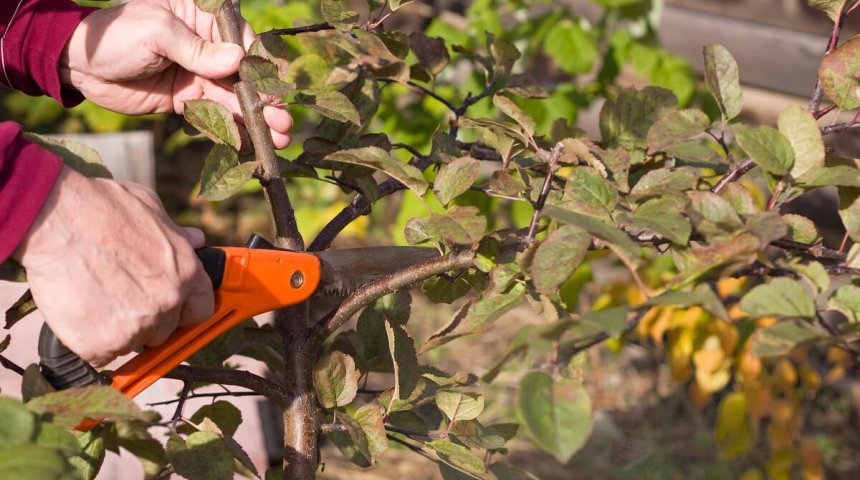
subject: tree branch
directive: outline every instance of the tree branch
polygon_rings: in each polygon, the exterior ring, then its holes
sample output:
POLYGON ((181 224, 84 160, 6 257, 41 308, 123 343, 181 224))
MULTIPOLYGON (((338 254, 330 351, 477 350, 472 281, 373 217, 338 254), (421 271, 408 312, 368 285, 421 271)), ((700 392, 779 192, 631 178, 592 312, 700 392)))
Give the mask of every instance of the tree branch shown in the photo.
MULTIPOLYGON (((278 164, 278 160, 271 137, 270 130, 263 116, 263 103, 250 83, 234 78, 235 82, 233 86, 238 99, 248 133, 254 147, 258 176, 266 198, 271 206, 271 213, 276 232, 276 244, 282 247, 299 251, 304 249, 303 241, 298 229, 294 212, 283 181, 278 164)), ((216 14, 217 25, 222 38, 226 41, 242 46, 242 38, 239 25, 232 2, 225 2, 216 14)))
POLYGON ((407 86, 412 90, 420 94, 422 94, 434 99, 441 103, 454 113, 458 112, 458 107, 448 100, 438 94, 427 88, 410 80, 405 83, 394 79, 386 78, 377 78, 377 81, 390 84, 399 84, 407 86))
POLYGON ((324 23, 319 23, 305 26, 270 30, 262 33, 259 35, 267 35, 267 34, 283 36, 293 36, 305 33, 309 33, 335 29, 335 27, 327 23, 323 22, 324 23))
POLYGON ((717 194, 721 192, 728 184, 736 181, 756 166, 752 159, 747 159, 742 162, 733 166, 711 189, 711 192, 717 194))
POLYGON ((541 216, 551 189, 552 181, 557 161, 564 148, 563 144, 560 141, 553 149, 547 163, 547 171, 542 188, 537 201, 533 203, 533 212, 527 236, 527 241, 533 240, 536 233, 539 222, 541 216))
POLYGON ((860 128, 860 123, 852 122, 842 122, 831 125, 822 127, 820 129, 822 135, 829 135, 839 133, 846 131, 860 128))
POLYGON ((786 250, 796 252, 802 255, 819 260, 833 260, 843 264, 847 261, 847 255, 839 251, 830 249, 818 244, 806 244, 789 240, 777 240, 771 243, 772 246, 786 250))
POLYGON ((452 270, 466 268, 472 264, 475 253, 470 251, 456 252, 421 263, 366 284, 347 297, 336 310, 322 318, 312 330, 319 340, 323 340, 344 324, 356 313, 380 297, 392 293, 415 283, 452 270))
POLYGON ((24 375, 25 370, 21 367, 15 363, 4 356, 0 354, 0 366, 12 371, 22 376, 24 375))
POLYGON ((257 392, 275 402, 283 408, 287 408, 289 404, 289 399, 283 391, 281 386, 255 374, 245 371, 208 367, 195 367, 183 365, 179 365, 166 375, 165 378, 177 379, 187 383, 193 382, 204 383, 215 383, 243 387, 257 392))

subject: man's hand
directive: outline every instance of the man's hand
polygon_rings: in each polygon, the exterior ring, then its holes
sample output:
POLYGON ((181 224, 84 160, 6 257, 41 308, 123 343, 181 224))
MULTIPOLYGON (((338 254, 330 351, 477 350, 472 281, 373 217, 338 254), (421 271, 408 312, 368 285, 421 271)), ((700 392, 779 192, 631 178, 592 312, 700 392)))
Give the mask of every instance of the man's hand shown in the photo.
POLYGON ((133 184, 124 184, 102 179, 87 179, 65 166, 52 193, 26 238, 14 255, 25 268, 33 297, 52 329, 63 343, 85 360, 100 366, 143 345, 156 346, 164 342, 177 326, 202 322, 213 314, 214 303, 211 283, 193 249, 204 245, 203 233, 195 229, 184 229, 173 224, 167 216, 154 192, 133 184))
MULTIPOLYGON (((120 6, 99 10, 89 15, 74 32, 63 55, 61 73, 64 83, 73 86, 98 105, 124 114, 141 114, 159 112, 182 112, 185 100, 207 98, 225 105, 240 119, 241 113, 235 93, 219 81, 237 72, 244 50, 233 44, 221 43, 214 16, 198 10, 192 0, 134 0, 120 6)), ((271 129, 273 141, 277 148, 286 148, 290 139, 287 133, 293 124, 290 115, 283 108, 265 107, 264 116, 271 129)), ((255 36, 247 24, 243 24, 243 35, 248 45, 255 36)))

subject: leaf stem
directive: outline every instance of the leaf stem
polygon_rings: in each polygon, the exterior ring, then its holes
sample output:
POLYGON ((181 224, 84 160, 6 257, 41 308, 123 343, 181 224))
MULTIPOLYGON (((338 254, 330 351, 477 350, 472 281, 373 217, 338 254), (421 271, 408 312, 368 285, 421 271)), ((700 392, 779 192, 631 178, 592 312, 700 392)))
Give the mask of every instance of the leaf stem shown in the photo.
POLYGON ((274 29, 264 32, 259 35, 266 35, 268 34, 282 36, 293 36, 305 33, 309 33, 335 29, 335 27, 328 23, 324 22, 305 26, 279 29, 274 29))
POLYGON ((527 242, 531 242, 534 239, 541 216, 551 189, 552 182, 557 162, 564 149, 563 143, 559 142, 551 151, 547 164, 547 172, 538 198, 533 204, 533 212, 527 236, 527 242))
POLYGON ((179 365, 166 375, 165 378, 177 379, 187 383, 216 383, 243 387, 256 392, 270 399, 285 408, 289 405, 287 397, 279 385, 255 374, 245 371, 208 367, 195 367, 184 365, 179 365))

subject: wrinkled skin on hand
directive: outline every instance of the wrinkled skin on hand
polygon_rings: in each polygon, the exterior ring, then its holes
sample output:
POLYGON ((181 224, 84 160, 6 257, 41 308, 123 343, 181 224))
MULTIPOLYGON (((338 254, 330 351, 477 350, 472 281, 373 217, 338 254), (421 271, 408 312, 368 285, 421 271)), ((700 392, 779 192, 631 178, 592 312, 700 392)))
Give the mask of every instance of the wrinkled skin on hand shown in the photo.
MULTIPOLYGON (((182 113, 185 100, 207 98, 226 105, 241 122, 241 111, 235 94, 222 80, 238 71, 243 50, 234 44, 221 43, 214 16, 198 10, 192 0, 136 0, 116 7, 99 10, 89 15, 74 32, 61 59, 61 76, 65 84, 73 86, 96 104, 121 113, 133 115, 160 112, 182 113)), ((271 129, 272 138, 276 148, 285 148, 291 139, 287 133, 293 124, 288 112, 280 107, 264 107, 264 116, 271 129)), ((254 32, 243 22, 243 35, 247 48, 253 40, 254 32)))
POLYGON ((27 270, 28 282, 35 301, 58 338, 83 359, 100 366, 141 346, 156 346, 164 342, 177 326, 198 323, 213 315, 214 303, 211 283, 193 250, 204 243, 203 233, 196 229, 178 227, 171 222, 154 192, 136 184, 125 184, 103 179, 88 179, 64 166, 57 184, 26 239, 17 249, 15 256, 27 270))

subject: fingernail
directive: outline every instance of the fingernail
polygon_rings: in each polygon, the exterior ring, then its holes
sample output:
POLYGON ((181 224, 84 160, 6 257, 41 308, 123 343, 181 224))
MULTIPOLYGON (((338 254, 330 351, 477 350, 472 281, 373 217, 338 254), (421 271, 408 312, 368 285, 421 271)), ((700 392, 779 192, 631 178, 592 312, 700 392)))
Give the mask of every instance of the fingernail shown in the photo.
POLYGON ((244 51, 240 46, 233 44, 224 44, 220 48, 217 54, 217 63, 224 66, 237 64, 244 55, 244 51))

